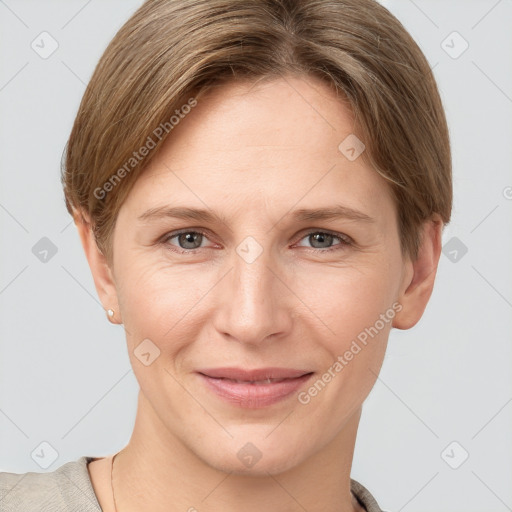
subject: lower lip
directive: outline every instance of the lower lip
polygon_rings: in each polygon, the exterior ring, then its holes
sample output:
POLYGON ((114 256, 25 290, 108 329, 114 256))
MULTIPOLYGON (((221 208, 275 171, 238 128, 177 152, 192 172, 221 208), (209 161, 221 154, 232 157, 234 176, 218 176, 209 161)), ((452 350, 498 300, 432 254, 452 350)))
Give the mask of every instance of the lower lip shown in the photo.
POLYGON ((273 382, 266 384, 256 384, 240 382, 236 382, 228 379, 212 378, 203 374, 199 374, 208 387, 220 397, 224 399, 233 405, 245 408, 262 408, 276 403, 288 397, 294 393, 310 379, 314 374, 310 373, 297 378, 288 379, 278 382, 273 382))

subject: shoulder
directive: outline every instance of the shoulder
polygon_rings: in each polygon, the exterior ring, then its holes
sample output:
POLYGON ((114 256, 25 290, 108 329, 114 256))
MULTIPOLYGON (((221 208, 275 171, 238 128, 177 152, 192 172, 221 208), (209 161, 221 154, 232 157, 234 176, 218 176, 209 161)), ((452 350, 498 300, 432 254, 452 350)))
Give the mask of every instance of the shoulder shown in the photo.
POLYGON ((44 473, 30 472, 18 474, 19 473, 0 472, 0 507, 3 512, 65 512, 69 511, 94 512, 102 512, 96 497, 90 479, 87 467, 92 458, 84 456, 77 460, 66 463, 54 471, 44 473))
POLYGON ((382 510, 374 497, 367 488, 357 481, 351 478, 351 490, 353 494, 358 500, 366 512, 387 512, 382 510))

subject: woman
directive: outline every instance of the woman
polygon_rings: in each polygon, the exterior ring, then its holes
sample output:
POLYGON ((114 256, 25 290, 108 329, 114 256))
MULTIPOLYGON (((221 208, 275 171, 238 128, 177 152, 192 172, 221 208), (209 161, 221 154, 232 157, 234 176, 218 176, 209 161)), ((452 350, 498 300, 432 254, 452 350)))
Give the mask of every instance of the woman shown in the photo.
POLYGON ((132 368, 140 385, 135 426, 129 444, 118 453, 105 458, 83 457, 50 473, 0 474, 4 510, 102 510, 106 512, 148 510, 381 511, 373 495, 349 476, 362 405, 377 379, 391 328, 408 329, 420 320, 432 291, 440 253, 442 228, 450 219, 452 196, 450 147, 446 121, 436 84, 424 55, 399 22, 374 0, 152 0, 145 2, 116 35, 102 57, 86 90, 67 146, 63 182, 67 206, 76 224, 101 302, 110 321, 124 326, 132 368))

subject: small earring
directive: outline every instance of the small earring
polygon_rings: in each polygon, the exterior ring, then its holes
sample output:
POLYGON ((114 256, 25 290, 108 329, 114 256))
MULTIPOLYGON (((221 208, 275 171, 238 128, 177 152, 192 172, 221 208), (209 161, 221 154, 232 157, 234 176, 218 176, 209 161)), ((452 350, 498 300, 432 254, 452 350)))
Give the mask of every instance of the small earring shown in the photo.
POLYGON ((114 314, 114 310, 110 309, 109 310, 108 308, 107 313, 109 317, 109 318, 113 318, 114 314))

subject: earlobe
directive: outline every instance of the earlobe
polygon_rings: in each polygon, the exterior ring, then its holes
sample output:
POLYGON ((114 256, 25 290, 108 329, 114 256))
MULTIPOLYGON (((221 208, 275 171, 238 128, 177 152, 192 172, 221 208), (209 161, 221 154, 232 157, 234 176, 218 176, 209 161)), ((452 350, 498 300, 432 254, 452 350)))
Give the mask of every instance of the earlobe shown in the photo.
POLYGON ((432 218, 424 223, 422 231, 421 241, 417 257, 414 261, 408 260, 405 264, 409 267, 405 273, 401 289, 403 290, 397 300, 402 306, 401 311, 396 314, 392 326, 399 329, 408 329, 414 326, 420 319, 423 314, 432 293, 441 251, 441 243, 443 224, 441 219, 436 213, 432 218))
POLYGON ((91 227, 91 223, 88 216, 77 212, 74 216, 74 219, 85 254, 95 283, 95 287, 108 319, 113 323, 121 323, 120 318, 116 286, 113 278, 113 274, 105 256, 98 247, 91 227), (112 310, 115 314, 109 314, 108 310, 112 310))

